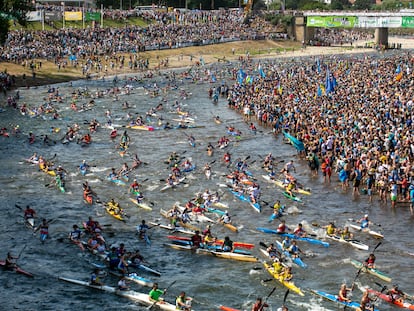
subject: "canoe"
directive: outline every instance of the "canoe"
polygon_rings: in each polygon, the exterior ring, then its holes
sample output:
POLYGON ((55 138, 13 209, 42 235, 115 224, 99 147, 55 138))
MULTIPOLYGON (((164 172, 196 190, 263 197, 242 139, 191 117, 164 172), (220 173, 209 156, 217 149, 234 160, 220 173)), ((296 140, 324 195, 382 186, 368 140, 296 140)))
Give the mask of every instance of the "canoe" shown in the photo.
POLYGON ((372 289, 368 289, 369 293, 370 293, 387 302, 397 306, 401 308, 409 309, 410 310, 414 310, 414 304, 404 301, 394 300, 391 296, 386 294, 372 289))
POLYGON ((153 126, 141 125, 127 125, 126 128, 138 130, 153 131, 154 131, 154 127, 153 126))
POLYGON ((128 199, 140 208, 147 210, 152 211, 152 207, 151 207, 145 203, 137 203, 139 202, 135 199, 131 198, 128 199))
POLYGON ((287 257, 291 259, 293 263, 294 263, 302 268, 307 268, 307 264, 303 262, 301 258, 300 257, 296 257, 292 256, 292 254, 287 250, 283 249, 282 243, 280 241, 276 241, 276 245, 279 250, 287 257))
POLYGON ((209 254, 220 258, 238 260, 236 261, 253 262, 257 262, 259 258, 255 257, 255 256, 229 252, 221 252, 205 249, 200 249, 200 248, 195 251, 198 253, 209 254))
MULTIPOLYGON (((253 249, 255 245, 250 243, 240 242, 233 242, 234 247, 250 249, 253 249)), ((181 240, 190 241, 191 239, 192 238, 172 235, 170 235, 166 236, 170 239, 175 240, 181 240)), ((224 240, 217 239, 214 243, 221 246, 224 242, 224 240)))
MULTIPOLYGON (((121 221, 125 221, 125 220, 121 214, 115 214, 113 210, 112 209, 112 208, 116 208, 116 207, 115 207, 110 203, 109 202, 105 208, 108 213, 109 214, 116 219, 121 221)), ((117 208, 117 209, 121 209, 119 208, 117 208)))
POLYGON ((317 245, 321 245, 325 247, 329 247, 329 243, 316 239, 308 237, 300 237, 293 234, 287 233, 280 233, 276 230, 265 228, 264 228, 258 227, 260 228, 256 228, 256 230, 266 233, 273 234, 278 234, 278 235, 286 237, 286 236, 292 239, 309 242, 309 243, 317 245))
MULTIPOLYGON (((262 175, 263 178, 267 181, 274 184, 275 185, 281 188, 285 189, 286 187, 282 180, 277 179, 273 179, 268 175, 262 175)), ((298 189, 294 189, 293 192, 296 192, 300 194, 311 195, 311 192, 308 190, 301 188, 296 188, 298 189)))
MULTIPOLYGON (((121 291, 114 287, 109 286, 105 285, 100 286, 96 285, 91 285, 89 282, 62 277, 59 277, 59 280, 62 280, 71 283, 96 289, 117 295, 137 302, 143 305, 150 306, 154 304, 149 298, 149 295, 131 290, 125 291, 121 291)), ((171 304, 163 300, 163 303, 157 302, 156 306, 162 310, 172 311, 176 311, 176 308, 174 304, 171 304)))
MULTIPOLYGON (((33 274, 29 272, 24 270, 18 266, 17 266, 12 270, 8 270, 11 271, 15 271, 17 273, 22 274, 29 277, 34 277, 34 275, 33 274)), ((7 271, 8 269, 5 268, 5 266, 6 262, 4 260, 0 260, 0 265, 3 269, 7 271)))
MULTIPOLYGON (((338 300, 338 296, 321 291, 317 290, 310 290, 310 292, 316 295, 325 299, 336 303, 345 307, 345 308, 348 307, 354 309, 356 309, 360 307, 360 303, 352 301, 351 302, 347 302, 338 300)), ((373 309, 376 311, 378 311, 378 309, 373 309)))
POLYGON ((301 290, 301 289, 296 286, 293 281, 285 281, 280 275, 280 274, 275 273, 273 267, 268 264, 265 262, 263 262, 265 268, 272 277, 273 277, 279 282, 293 292, 294 292, 300 295, 300 296, 304 296, 304 294, 301 290))
POLYGON ((173 183, 172 185, 168 184, 164 186, 164 187, 160 189, 160 191, 164 191, 171 188, 176 186, 185 180, 186 177, 183 177, 179 178, 179 180, 174 182, 173 183))
POLYGON ((362 269, 361 271, 370 274, 379 278, 387 282, 391 282, 392 279, 389 276, 375 268, 371 268, 363 267, 363 263, 360 262, 356 260, 352 260, 350 261, 353 266, 359 269, 363 268, 362 269))
POLYGON ((252 203, 250 197, 247 196, 247 197, 243 194, 233 190, 229 188, 229 191, 240 200, 246 202, 247 202, 253 207, 256 212, 260 213, 261 211, 261 207, 259 203, 252 203))
POLYGON ((353 239, 348 239, 346 240, 336 235, 326 235, 327 238, 341 243, 347 244, 355 248, 362 250, 368 250, 369 248, 369 246, 365 244, 364 245, 361 241, 353 239))
POLYGON ((358 231, 360 231, 366 233, 367 233, 372 236, 376 238, 384 238, 384 235, 382 233, 375 231, 374 231, 367 227, 368 228, 361 228, 361 226, 360 225, 350 224, 349 227, 358 231))
POLYGON ((171 225, 170 224, 168 225, 158 224, 160 223, 149 222, 150 225, 154 226, 158 226, 161 228, 166 229, 173 232, 177 233, 181 233, 190 235, 194 235, 195 233, 194 231, 186 229, 182 227, 174 227, 171 225))

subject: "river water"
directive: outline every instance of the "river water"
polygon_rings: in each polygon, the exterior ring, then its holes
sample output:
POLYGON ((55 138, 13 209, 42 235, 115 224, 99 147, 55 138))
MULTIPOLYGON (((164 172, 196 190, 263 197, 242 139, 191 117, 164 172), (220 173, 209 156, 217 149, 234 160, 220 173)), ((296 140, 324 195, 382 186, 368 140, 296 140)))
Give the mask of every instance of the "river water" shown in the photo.
MULTIPOLYGON (((0 234, 2 244, 1 257, 5 257, 8 250, 17 256, 23 248, 22 255, 18 262, 21 267, 35 274, 34 279, 9 272, 0 273, 1 310, 113 310, 123 308, 127 310, 140 310, 145 308, 123 298, 59 281, 58 276, 87 280, 92 270, 91 262, 99 262, 97 258, 67 242, 66 238, 74 223, 79 224, 91 215, 111 229, 105 236, 110 244, 125 243, 128 249, 139 249, 151 266, 163 273, 158 280, 162 288, 177 279, 165 298, 172 301, 181 289, 194 298, 194 310, 215 310, 221 304, 248 311, 257 296, 265 296, 276 286, 276 291, 269 299, 270 309, 275 311, 282 302, 286 289, 274 281, 262 282, 270 277, 260 265, 226 260, 174 250, 164 246, 168 232, 159 228, 151 229, 151 248, 136 239, 135 227, 142 220, 159 221, 159 208, 169 209, 176 200, 183 203, 196 193, 208 189, 222 193, 222 201, 228 203, 235 223, 241 227, 240 232, 235 234, 217 225, 213 226, 214 233, 220 237, 228 235, 234 240, 255 243, 262 241, 269 243, 276 237, 255 231, 256 227, 275 227, 279 222, 267 223, 272 209, 264 204, 262 213, 258 214, 245 203, 237 200, 221 184, 226 183, 223 175, 229 172, 221 161, 224 151, 218 149, 211 158, 206 155, 207 142, 215 143, 220 136, 226 135, 226 126, 233 125, 249 137, 248 125, 242 121, 241 116, 228 108, 224 98, 220 98, 218 105, 213 105, 207 94, 210 85, 208 81, 195 84, 185 79, 177 83, 178 88, 158 97, 150 97, 143 86, 152 85, 156 82, 162 87, 168 73, 161 77, 144 79, 143 83, 120 80, 117 86, 132 85, 131 95, 120 95, 117 102, 110 96, 96 99, 93 109, 83 112, 75 112, 70 109, 70 93, 87 87, 90 92, 113 88, 113 81, 79 81, 56 85, 66 100, 56 105, 63 120, 23 117, 18 111, 8 108, 0 115, 2 127, 11 128, 18 124, 23 133, 19 136, 1 137, 1 186, 3 199, 0 203, 2 215, 0 222, 3 229, 0 234), (132 107, 128 111, 134 116, 145 113, 149 108, 163 102, 164 110, 160 113, 168 121, 178 116, 170 112, 176 99, 203 128, 151 132, 128 130, 132 143, 127 156, 121 159, 116 148, 119 142, 119 135, 114 141, 109 138, 110 129, 100 128, 92 136, 93 143, 86 148, 74 143, 64 145, 60 141, 68 125, 77 122, 85 134, 87 130, 86 121, 95 118, 102 124, 106 123, 105 110, 110 109, 115 125, 128 124, 124 118, 127 112, 120 106, 127 100, 132 107), (146 163, 133 172, 143 183, 145 197, 155 205, 151 212, 136 208, 130 201, 127 187, 118 186, 105 180, 112 166, 118 169, 126 161, 130 166, 134 152, 146 163), (190 158, 199 167, 187 176, 187 183, 160 193, 168 172, 164 161, 173 150, 190 158), (51 177, 38 171, 37 167, 24 162, 35 151, 49 159, 56 153, 55 163, 64 167, 69 173, 67 177, 67 192, 63 194, 54 187, 44 186, 52 182, 51 177), (123 224, 106 214, 100 205, 86 206, 82 199, 82 184, 87 179, 102 201, 114 198, 123 205, 131 217, 123 224), (41 245, 38 234, 34 234, 23 225, 22 213, 14 204, 22 206, 30 204, 41 218, 54 219, 50 227, 50 239, 41 245), (32 145, 28 145, 27 134, 30 130, 37 135, 47 134, 58 143, 44 147, 40 138, 32 145), (83 176, 76 170, 83 158, 93 165, 91 173, 83 176), (212 180, 207 180, 201 169, 205 163, 215 160, 212 180), (197 145, 194 149, 188 145, 186 136, 191 134, 197 139, 197 145), (50 126, 62 128, 61 133, 49 134, 50 126), (213 115, 219 115, 224 122, 220 125, 214 124, 213 115), (181 89, 193 94, 184 99, 180 95, 181 89)), ((323 225, 333 220, 341 227, 351 218, 359 218, 367 212, 375 223, 381 224, 385 238, 376 252, 378 268, 390 275, 407 293, 414 294, 413 273, 412 269, 414 258, 407 252, 414 252, 414 243, 408 229, 414 224, 407 206, 400 206, 395 210, 374 200, 371 205, 364 196, 353 199, 350 191, 342 192, 336 175, 330 185, 324 185, 322 176, 312 177, 305 162, 299 160, 293 147, 284 143, 281 137, 274 138, 269 129, 258 128, 260 132, 252 139, 233 144, 228 148, 234 157, 249 158, 250 168, 261 184, 263 201, 272 202, 279 198, 289 209, 301 212, 285 216, 288 225, 319 223, 323 225), (304 197, 304 204, 294 204, 283 197, 280 189, 262 180, 261 158, 271 151, 278 160, 296 159, 297 179, 312 189, 312 195, 304 197)), ((304 251, 312 255, 303 260, 310 266, 305 270, 294 266, 295 283, 304 290, 317 289, 336 294, 341 283, 351 284, 357 271, 350 263, 350 259, 364 260, 368 253, 332 241, 329 249, 305 243, 298 244, 304 251)), ((323 301, 307 292, 304 298, 290 292, 286 302, 291 310, 339 310, 335 304, 323 301)), ((48 95, 47 87, 20 89, 20 103, 38 107, 48 95)), ((385 284, 385 282, 362 273, 357 280, 357 285, 380 289, 374 282, 385 284)), ((373 248, 379 241, 357 232, 356 237, 373 248)), ((103 280, 107 285, 116 285, 116 279, 109 276, 103 280)), ((378 309, 393 310, 392 306, 379 302, 378 309)), ((357 288, 352 294, 358 302, 362 294, 357 288)), ((135 290, 146 292, 150 289, 131 284, 135 290)), ((77 99, 78 104, 89 102, 90 97, 77 99)), ((256 248, 253 254, 263 259, 256 248)), ((155 280, 151 275, 141 273, 146 277, 155 280)))

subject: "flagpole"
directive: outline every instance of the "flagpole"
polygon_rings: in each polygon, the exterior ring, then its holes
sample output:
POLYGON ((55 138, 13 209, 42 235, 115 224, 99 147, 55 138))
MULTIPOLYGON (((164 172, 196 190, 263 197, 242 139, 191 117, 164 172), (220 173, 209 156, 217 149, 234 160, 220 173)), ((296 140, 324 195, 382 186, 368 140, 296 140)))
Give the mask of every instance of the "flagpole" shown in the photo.
POLYGON ((63 14, 61 15, 63 15, 62 19, 63 19, 62 23, 63 27, 64 30, 65 28, 65 4, 66 3, 62 2, 63 8, 63 14))
POLYGON ((101 28, 103 28, 103 13, 104 15, 103 8, 103 4, 101 4, 101 28))

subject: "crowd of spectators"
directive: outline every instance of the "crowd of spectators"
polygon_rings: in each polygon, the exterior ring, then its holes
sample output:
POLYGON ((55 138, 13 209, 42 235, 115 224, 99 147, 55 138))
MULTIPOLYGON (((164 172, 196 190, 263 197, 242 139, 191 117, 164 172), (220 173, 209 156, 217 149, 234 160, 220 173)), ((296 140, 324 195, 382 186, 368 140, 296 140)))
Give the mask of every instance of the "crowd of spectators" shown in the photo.
POLYGON ((345 29, 331 28, 316 28, 315 31, 314 38, 309 43, 309 45, 316 46, 333 46, 352 45, 356 42, 362 40, 369 40, 374 39, 374 33, 366 30, 345 29))

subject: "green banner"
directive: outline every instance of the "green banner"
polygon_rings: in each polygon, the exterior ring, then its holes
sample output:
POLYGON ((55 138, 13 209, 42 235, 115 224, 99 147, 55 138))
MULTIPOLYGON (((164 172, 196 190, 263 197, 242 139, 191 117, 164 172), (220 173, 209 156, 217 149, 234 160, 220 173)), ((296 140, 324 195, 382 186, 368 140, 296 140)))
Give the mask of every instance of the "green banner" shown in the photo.
POLYGON ((402 19, 402 28, 414 28, 414 17, 408 16, 403 16, 402 19))
POLYGON ((101 13, 97 12, 86 12, 85 15, 85 21, 100 21, 101 15, 101 13))
POLYGON ((357 17, 355 16, 308 16, 307 19, 307 27, 311 27, 332 28, 353 28, 357 22, 357 17))

